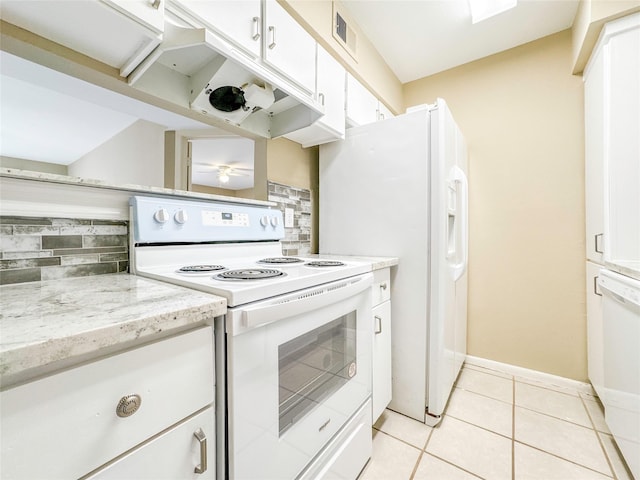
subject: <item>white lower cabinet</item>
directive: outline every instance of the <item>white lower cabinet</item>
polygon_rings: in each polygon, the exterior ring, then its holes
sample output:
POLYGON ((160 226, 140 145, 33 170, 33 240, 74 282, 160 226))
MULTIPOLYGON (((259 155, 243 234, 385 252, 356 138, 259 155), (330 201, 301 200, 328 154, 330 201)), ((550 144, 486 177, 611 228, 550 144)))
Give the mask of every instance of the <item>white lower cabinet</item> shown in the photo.
POLYGON ((391 344, 391 312, 390 289, 390 268, 374 271, 373 298, 373 346, 372 355, 373 359, 372 374, 372 421, 375 423, 392 399, 391 344))
POLYGON ((598 395, 602 396, 604 379, 603 336, 603 318, 602 295, 597 286, 597 282, 601 265, 587 261, 586 264, 586 284, 587 336, 588 358, 588 377, 595 390, 598 395))
MULTIPOLYGON (((94 472, 109 463, 122 478, 143 478, 136 473, 145 459, 152 459, 146 465, 148 470, 157 472, 160 464, 187 470, 173 478, 191 478, 196 467, 200 464, 199 443, 192 435, 202 427, 209 442, 213 444, 215 418, 211 407, 215 398, 213 333, 211 327, 204 327, 75 367, 0 392, 0 424, 2 477, 14 479, 59 479, 78 478, 94 472), (144 453, 155 451, 163 452, 158 460, 144 453)), ((211 475, 215 478, 215 450, 207 446, 211 475)))

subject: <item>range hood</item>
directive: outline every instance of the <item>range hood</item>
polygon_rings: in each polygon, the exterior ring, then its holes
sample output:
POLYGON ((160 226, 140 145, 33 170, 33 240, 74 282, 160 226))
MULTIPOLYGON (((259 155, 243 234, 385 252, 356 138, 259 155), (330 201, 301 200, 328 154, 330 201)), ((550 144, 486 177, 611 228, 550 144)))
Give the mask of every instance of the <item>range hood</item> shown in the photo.
POLYGON ((310 95, 249 57, 222 38, 204 28, 184 27, 165 22, 164 40, 128 77, 129 84, 139 89, 178 105, 190 108, 214 119, 225 122, 262 137, 275 138, 311 125, 323 115, 323 109, 310 95))

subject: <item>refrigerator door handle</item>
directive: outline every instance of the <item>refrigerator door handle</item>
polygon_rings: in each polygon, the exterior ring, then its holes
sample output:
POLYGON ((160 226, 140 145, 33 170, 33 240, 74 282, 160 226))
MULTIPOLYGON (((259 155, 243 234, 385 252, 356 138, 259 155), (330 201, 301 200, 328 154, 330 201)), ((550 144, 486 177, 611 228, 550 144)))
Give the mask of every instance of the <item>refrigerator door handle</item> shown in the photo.
POLYGON ((463 170, 459 166, 453 166, 452 172, 451 181, 456 183, 459 194, 459 203, 456 207, 457 210, 459 234, 455 236, 455 240, 456 244, 455 249, 460 254, 455 256, 456 263, 451 263, 450 268, 453 280, 456 281, 466 272, 468 261, 468 180, 463 170))

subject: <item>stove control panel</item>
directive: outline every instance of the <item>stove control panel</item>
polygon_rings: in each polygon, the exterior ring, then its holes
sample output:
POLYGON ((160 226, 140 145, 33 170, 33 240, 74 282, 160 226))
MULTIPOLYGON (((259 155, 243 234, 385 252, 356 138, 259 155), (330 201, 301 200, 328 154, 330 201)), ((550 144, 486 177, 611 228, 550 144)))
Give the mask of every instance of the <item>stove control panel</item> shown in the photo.
POLYGON ((153 197, 133 196, 130 200, 130 218, 133 229, 135 243, 215 242, 224 242, 281 240, 284 236, 284 230, 281 211, 270 206, 237 204, 208 201, 153 197))

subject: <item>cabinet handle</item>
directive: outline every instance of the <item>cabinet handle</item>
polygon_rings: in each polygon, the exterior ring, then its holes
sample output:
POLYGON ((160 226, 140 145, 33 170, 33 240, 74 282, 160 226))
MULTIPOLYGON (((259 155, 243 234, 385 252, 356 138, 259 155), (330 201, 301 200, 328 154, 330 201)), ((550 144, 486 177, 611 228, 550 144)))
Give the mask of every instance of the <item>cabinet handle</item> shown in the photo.
POLYGON ((599 277, 600 276, 595 276, 593 280, 593 288, 594 294, 599 295, 597 296, 602 296, 602 293, 599 293, 597 289, 597 281, 599 277))
POLYGON ((259 27, 260 23, 260 17, 257 17, 257 16, 252 18, 253 26, 253 33, 252 38, 255 42, 256 41, 260 38, 260 31, 259 27))
POLYGON ((377 324, 376 325, 374 332, 375 334, 379 334, 382 333, 382 319, 381 317, 376 315, 374 318, 375 319, 377 324))
POLYGON ((324 93, 319 93, 318 98, 320 101, 322 106, 326 105, 325 104, 325 97, 324 93))
POLYGON ((273 49, 276 45, 276 35, 275 26, 269 26, 269 28, 268 29, 271 34, 271 43, 269 43, 268 47, 269 49, 273 49))
POLYGON ((206 472, 207 468, 207 441, 206 436, 202 429, 200 428, 194 432, 194 437, 198 440, 200 448, 200 464, 195 467, 194 472, 200 474, 206 472))
POLYGON ((122 397, 119 401, 116 407, 116 413, 118 417, 125 418, 130 416, 137 412, 141 405, 141 396, 136 394, 130 394, 122 397))
POLYGON ((385 282, 380 284, 380 288, 383 290, 386 290, 387 288, 387 283, 385 282))
POLYGON ((594 236, 595 244, 594 248, 596 253, 603 253, 603 251, 599 249, 599 244, 598 240, 599 236, 601 239, 603 236, 602 232, 601 234, 597 234, 594 236))
POLYGON ((150 3, 153 8, 157 10, 158 10, 161 4, 161 0, 150 0, 150 3))

